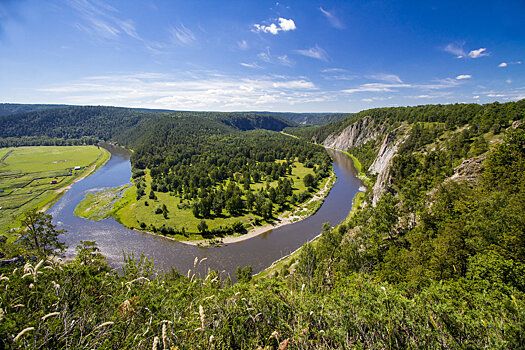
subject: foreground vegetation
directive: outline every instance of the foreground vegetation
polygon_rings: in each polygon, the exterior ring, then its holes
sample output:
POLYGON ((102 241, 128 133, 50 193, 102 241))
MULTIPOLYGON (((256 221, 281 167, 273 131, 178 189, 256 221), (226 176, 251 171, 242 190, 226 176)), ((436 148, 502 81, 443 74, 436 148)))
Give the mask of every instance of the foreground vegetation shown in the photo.
MULTIPOLYGON (((57 348, 67 346, 78 348, 180 348, 370 348, 485 348, 512 349, 525 347, 525 266, 523 237, 525 212, 525 127, 518 127, 490 152, 485 163, 485 170, 477 188, 452 182, 443 184, 431 197, 432 205, 420 207, 420 218, 413 226, 405 227, 392 196, 387 195, 373 208, 369 206, 353 214, 348 222, 333 229, 326 224, 318 242, 305 244, 288 272, 252 281, 250 269, 238 269, 236 285, 216 271, 201 272, 198 260, 185 277, 175 271, 157 274, 148 259, 128 257, 120 275, 108 267, 93 242, 85 242, 77 248, 78 256, 64 265, 46 259, 46 250, 36 250, 36 259, 16 268, 4 268, 0 279, 1 341, 4 348, 57 348)), ((47 232, 52 242, 52 231, 43 217, 41 232, 47 232)), ((22 241, 27 250, 35 247, 32 240, 22 241)), ((13 251, 13 246, 3 242, 3 251, 13 251)))
MULTIPOLYGON (((525 128, 521 103, 496 109, 479 119, 475 116, 459 125, 445 125, 450 116, 441 113, 441 107, 427 107, 425 118, 434 120, 419 124, 403 120, 407 125, 407 137, 391 163, 391 174, 384 194, 373 207, 370 190, 355 200, 362 208, 354 210, 346 221, 333 228, 326 223, 318 240, 304 245, 297 254, 269 273, 252 278, 250 267, 238 268, 235 282, 216 271, 202 271, 199 260, 185 276, 175 271, 155 272, 147 258, 128 256, 120 274, 108 267, 93 242, 84 242, 74 260, 61 264, 49 258, 50 252, 30 238, 33 233, 42 233, 59 254, 61 250, 49 218, 37 217, 37 225, 27 225, 18 244, 0 240, 2 255, 29 256, 24 262, 3 267, 0 274, 0 348, 71 348, 195 349, 285 349, 332 348, 517 349, 525 347, 525 128), (470 122, 485 119, 502 122, 495 127, 470 122)), ((365 168, 377 150, 378 140, 351 151, 365 168)), ((386 109, 386 122, 392 128, 407 109, 386 109)))
POLYGON ((67 147, 43 146, 36 147, 0 148, 0 213, 0 231, 4 232, 11 228, 17 227, 24 212, 34 208, 41 209, 55 202, 63 192, 65 188, 80 178, 90 173, 109 159, 109 152, 95 146, 71 146, 67 147), (76 171, 74 167, 81 167, 76 171))

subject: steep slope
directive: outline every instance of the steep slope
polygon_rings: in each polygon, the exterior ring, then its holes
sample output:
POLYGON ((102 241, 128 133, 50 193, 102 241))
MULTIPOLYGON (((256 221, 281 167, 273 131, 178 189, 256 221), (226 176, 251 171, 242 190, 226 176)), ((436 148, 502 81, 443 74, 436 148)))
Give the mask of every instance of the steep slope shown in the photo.
MULTIPOLYGON (((525 116, 525 100, 503 104, 495 103, 483 105, 471 104, 437 105, 429 105, 412 107, 380 108, 364 111, 354 114, 345 119, 324 126, 299 129, 287 129, 287 131, 325 146, 354 154, 365 166, 364 170, 376 180, 370 191, 368 201, 375 206, 383 194, 388 191, 395 193, 396 189, 391 187, 393 173, 392 169, 397 155, 421 150, 441 137, 451 137, 454 144, 446 145, 453 149, 451 161, 456 161, 466 156, 476 137, 476 142, 487 143, 480 134, 498 134, 514 120, 519 120, 525 116)), ((429 149, 424 152, 433 151, 429 149)))

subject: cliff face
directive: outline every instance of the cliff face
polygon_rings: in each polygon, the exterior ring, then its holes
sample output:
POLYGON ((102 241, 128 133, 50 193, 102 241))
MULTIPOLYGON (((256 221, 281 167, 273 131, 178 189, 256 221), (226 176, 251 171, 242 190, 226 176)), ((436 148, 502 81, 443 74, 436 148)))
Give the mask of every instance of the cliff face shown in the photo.
POLYGON ((408 138, 408 128, 403 126, 402 126, 385 135, 377 156, 376 158, 368 170, 372 174, 378 174, 377 179, 372 190, 372 205, 375 206, 377 202, 381 197, 390 183, 390 170, 393 158, 396 154, 399 146, 408 138))
POLYGON ((351 147, 360 146, 371 140, 373 140, 379 135, 384 132, 384 127, 382 126, 377 127, 372 118, 365 118, 351 125, 345 129, 339 134, 330 134, 323 142, 324 146, 338 150, 346 151, 351 147))
POLYGON ((371 118, 365 118, 345 128, 340 134, 332 134, 327 137, 323 143, 324 146, 335 149, 345 151, 352 147, 360 146, 379 137, 383 137, 383 141, 381 145, 376 158, 368 170, 372 174, 377 174, 377 180, 372 190, 372 205, 376 205, 377 201, 381 198, 390 183, 390 169, 393 157, 396 155, 399 145, 405 141, 408 136, 408 127, 402 126, 390 132, 383 136, 386 130, 385 125, 376 125, 375 121, 371 118))

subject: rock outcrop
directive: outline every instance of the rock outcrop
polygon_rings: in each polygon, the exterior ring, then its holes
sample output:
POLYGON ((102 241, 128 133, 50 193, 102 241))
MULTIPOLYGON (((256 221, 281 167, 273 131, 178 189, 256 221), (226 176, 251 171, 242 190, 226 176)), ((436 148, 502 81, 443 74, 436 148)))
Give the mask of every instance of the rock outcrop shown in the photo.
POLYGON ((326 147, 332 148, 337 150, 346 151, 351 147, 361 146, 367 142, 376 139, 380 134, 384 132, 384 126, 376 126, 374 120, 371 118, 365 118, 360 120, 344 129, 340 134, 331 134, 323 141, 323 145, 326 147))
POLYGON ((376 158, 368 170, 370 174, 378 174, 377 179, 372 190, 372 205, 375 206, 390 184, 391 177, 390 176, 390 170, 393 158, 396 154, 399 146, 407 139, 408 135, 407 128, 402 126, 385 135, 377 156, 376 158))
POLYGON ((480 155, 480 156, 464 160, 459 166, 454 169, 454 173, 447 181, 465 182, 470 185, 475 185, 478 181, 480 176, 483 171, 483 164, 486 158, 487 153, 480 155))
MULTIPOLYGON (((405 141, 408 136, 408 127, 403 125, 385 135, 377 156, 368 170, 371 174, 378 174, 377 179, 372 190, 372 205, 375 205, 390 184, 390 169, 393 158, 397 152, 399 145, 405 141)), ((330 134, 323 142, 323 146, 335 149, 345 151, 352 147, 357 147, 382 136, 385 132, 387 128, 383 125, 376 125, 375 121, 371 118, 365 118, 345 128, 340 134, 330 134)))

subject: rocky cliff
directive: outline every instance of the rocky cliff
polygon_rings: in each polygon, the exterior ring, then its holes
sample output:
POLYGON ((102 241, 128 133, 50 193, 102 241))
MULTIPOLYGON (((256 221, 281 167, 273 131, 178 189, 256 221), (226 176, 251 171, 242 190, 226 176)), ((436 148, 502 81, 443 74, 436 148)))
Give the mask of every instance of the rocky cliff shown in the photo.
POLYGON ((392 159, 396 155, 399 145, 405 141, 408 136, 408 126, 401 126, 385 135, 386 129, 385 125, 377 125, 373 118, 365 118, 345 128, 340 134, 330 134, 323 142, 324 146, 335 149, 345 151, 352 147, 357 147, 362 145, 379 137, 383 139, 376 158, 368 170, 372 174, 377 174, 377 179, 372 190, 372 206, 376 204, 386 190, 390 182, 390 167, 392 163, 392 159))
POLYGON ((385 135, 377 156, 376 158, 368 170, 370 174, 378 174, 377 179, 372 190, 372 205, 375 206, 377 202, 381 197, 390 183, 390 170, 392 163, 392 158, 396 155, 398 148, 408 137, 408 129, 406 126, 402 126, 385 135))
POLYGON ((341 133, 329 135, 323 142, 324 146, 338 150, 346 151, 351 147, 360 146, 371 140, 375 139, 384 132, 384 125, 377 126, 372 118, 365 118, 344 129, 341 133))

